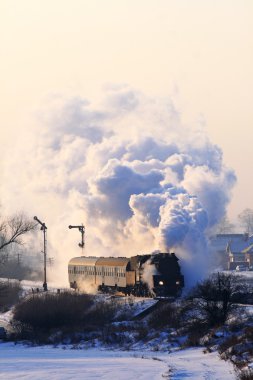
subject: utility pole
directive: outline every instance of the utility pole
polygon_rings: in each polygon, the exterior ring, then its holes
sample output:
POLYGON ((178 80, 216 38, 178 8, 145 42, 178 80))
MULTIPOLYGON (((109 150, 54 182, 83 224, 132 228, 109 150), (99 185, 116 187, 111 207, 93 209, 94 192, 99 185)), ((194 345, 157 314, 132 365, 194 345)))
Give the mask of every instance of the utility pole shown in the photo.
POLYGON ((46 263, 47 249, 46 251, 47 246, 46 233, 47 228, 45 224, 46 223, 41 222, 37 217, 38 216, 34 216, 34 220, 36 220, 41 226, 41 228, 40 228, 43 232, 44 253, 44 281, 43 285, 44 291, 46 291, 48 290, 47 285, 47 276, 46 263))
POLYGON ((20 266, 20 260, 21 254, 19 253, 17 254, 18 266, 20 266))
POLYGON ((84 238, 85 234, 85 228, 83 224, 81 225, 69 225, 68 229, 77 228, 81 234, 81 241, 78 245, 81 249, 82 247, 82 254, 83 252, 83 251, 85 244, 84 238))

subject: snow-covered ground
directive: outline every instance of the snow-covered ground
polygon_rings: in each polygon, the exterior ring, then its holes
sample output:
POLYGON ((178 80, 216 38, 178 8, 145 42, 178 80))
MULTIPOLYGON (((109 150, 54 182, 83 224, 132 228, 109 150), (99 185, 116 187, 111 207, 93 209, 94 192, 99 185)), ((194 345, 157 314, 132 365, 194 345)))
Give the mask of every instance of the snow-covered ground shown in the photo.
MULTIPOLYGON (((100 344, 95 348, 90 348, 72 349, 68 345, 55 348, 51 346, 35 347, 30 347, 18 344, 0 342, 0 379, 19 379, 32 380, 37 379, 64 380, 75 379, 130 380, 134 379, 143 380, 163 379, 180 380, 235 380, 236 378, 232 364, 220 359, 217 352, 204 354, 203 348, 192 348, 180 350, 176 346, 174 352, 168 353, 168 346, 167 335, 163 345, 162 332, 154 341, 131 346, 131 351, 109 350, 101 349, 100 344), (160 352, 156 350, 157 346, 161 348, 160 352)), ((151 299, 127 297, 116 297, 115 301, 125 307, 134 316, 158 301, 151 299)), ((32 287, 34 290, 42 284, 29 281, 22 281, 21 285, 23 289, 24 295, 32 294, 32 287)), ((11 331, 9 323, 13 313, 9 311, 0 315, 0 325, 11 331)), ((249 314, 253 314, 253 307, 248 305, 241 306, 249 314)), ((48 289, 53 292, 57 292, 57 284, 51 284, 48 289)), ((111 296, 101 295, 100 297, 111 299, 111 296)))
POLYGON ((175 352, 171 354, 167 357, 166 361, 172 371, 171 379, 176 380, 185 380, 183 379, 192 380, 235 380, 236 376, 232 364, 224 361, 220 359, 217 353, 204 353, 202 348, 190 348, 184 350, 175 352))
POLYGON ((203 349, 199 348, 194 348, 180 351, 170 354, 150 352, 145 353, 129 351, 108 351, 95 349, 81 350, 77 350, 63 347, 59 348, 45 347, 28 347, 11 343, 0 343, 0 379, 17 379, 34 380, 38 379, 48 380, 92 379, 113 380, 111 379, 123 380, 156 380, 160 379, 185 380, 235 380, 235 376, 232 365, 230 363, 220 360, 217 354, 213 353, 203 353, 203 349))

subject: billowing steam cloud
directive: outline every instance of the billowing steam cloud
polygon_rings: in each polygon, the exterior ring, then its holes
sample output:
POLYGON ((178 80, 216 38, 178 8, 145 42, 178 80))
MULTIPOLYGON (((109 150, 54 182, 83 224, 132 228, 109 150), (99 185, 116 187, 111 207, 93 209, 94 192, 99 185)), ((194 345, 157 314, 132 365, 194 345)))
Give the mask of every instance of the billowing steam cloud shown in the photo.
POLYGON ((182 260, 188 282, 194 281, 205 272, 209 258, 208 251, 207 234, 224 215, 235 180, 234 173, 223 165, 221 149, 210 142, 204 131, 198 127, 190 128, 183 125, 180 120, 180 116, 169 99, 151 99, 126 87, 108 90, 104 103, 93 107, 88 101, 78 98, 67 100, 57 97, 51 99, 45 110, 40 112, 38 128, 32 128, 18 140, 19 149, 6 158, 5 173, 1 194, 2 203, 9 212, 21 208, 47 221, 51 254, 62 261, 65 268, 69 258, 80 253, 76 244, 79 238, 78 231, 67 231, 68 224, 85 223, 87 232, 86 241, 86 254, 95 256, 104 255, 130 256, 140 253, 148 253, 157 249, 175 251, 182 260))

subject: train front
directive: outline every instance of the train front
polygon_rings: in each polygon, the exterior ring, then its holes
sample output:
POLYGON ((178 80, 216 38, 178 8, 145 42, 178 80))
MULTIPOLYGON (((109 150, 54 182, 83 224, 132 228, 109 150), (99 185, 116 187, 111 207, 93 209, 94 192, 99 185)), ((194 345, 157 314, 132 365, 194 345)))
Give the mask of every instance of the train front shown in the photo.
POLYGON ((157 297, 178 297, 181 295, 184 284, 184 277, 181 273, 180 267, 178 262, 179 260, 174 253, 158 253, 151 257, 151 264, 155 265, 156 271, 153 275, 153 291, 157 297))

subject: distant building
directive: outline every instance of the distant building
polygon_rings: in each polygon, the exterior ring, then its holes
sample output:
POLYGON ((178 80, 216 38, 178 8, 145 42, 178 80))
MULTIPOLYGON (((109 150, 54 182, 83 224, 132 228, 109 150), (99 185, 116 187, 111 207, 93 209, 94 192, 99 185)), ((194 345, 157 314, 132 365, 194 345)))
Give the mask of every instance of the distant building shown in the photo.
POLYGON ((253 244, 249 245, 243 252, 244 255, 245 253, 245 257, 246 261, 251 268, 253 265, 253 244))
POLYGON ((248 267, 253 265, 253 235, 249 236, 248 234, 219 234, 211 239, 211 247, 218 255, 220 262, 225 269, 234 270, 238 265, 248 267))

